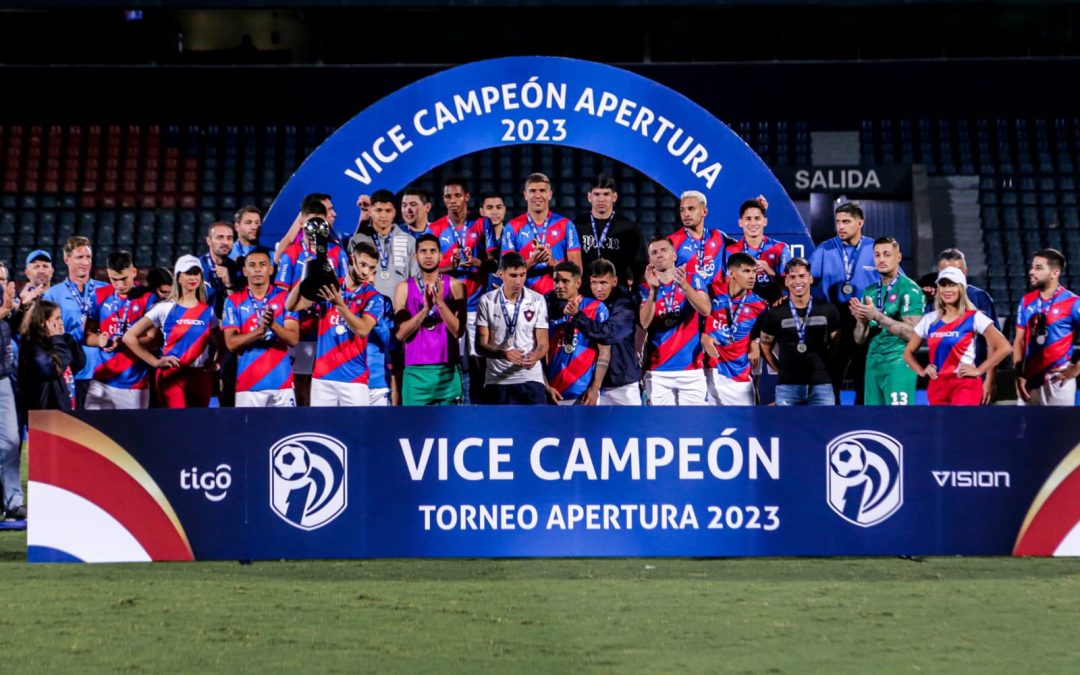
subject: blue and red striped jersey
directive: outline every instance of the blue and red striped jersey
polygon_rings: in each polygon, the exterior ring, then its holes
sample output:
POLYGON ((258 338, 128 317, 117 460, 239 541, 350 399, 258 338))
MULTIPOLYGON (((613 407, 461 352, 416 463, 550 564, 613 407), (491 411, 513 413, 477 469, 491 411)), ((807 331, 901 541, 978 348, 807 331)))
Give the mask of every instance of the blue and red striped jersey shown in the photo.
POLYGON ((750 343, 750 335, 758 317, 768 309, 768 304, 753 291, 744 293, 740 299, 733 299, 729 294, 724 293, 711 299, 712 312, 706 319, 706 332, 715 341, 720 359, 713 359, 705 354, 706 366, 714 368, 723 376, 736 381, 745 382, 751 380, 751 369, 748 355, 750 343))
POLYGON ((546 295, 554 289, 553 275, 546 273, 539 273, 567 260, 570 252, 580 252, 581 248, 576 227, 570 219, 551 212, 544 223, 536 224, 528 212, 513 219, 505 224, 501 244, 502 254, 515 251, 528 261, 540 239, 550 250, 550 262, 537 264, 531 271, 526 283, 528 288, 542 295, 546 295))
POLYGON ((1049 373, 1070 365, 1075 335, 1080 328, 1080 297, 1061 286, 1058 291, 1048 300, 1041 299, 1039 291, 1033 291, 1024 296, 1019 305, 1017 315, 1017 326, 1026 329, 1025 337, 1023 374, 1029 387, 1041 386, 1049 373), (1038 324, 1043 324, 1045 328, 1043 344, 1039 344, 1036 333, 1038 324))
MULTIPOLYGON (((646 368, 651 371, 677 371, 703 369, 703 353, 700 343, 700 331, 701 317, 686 298, 682 290, 673 282, 660 285, 657 291, 654 316, 647 329, 646 368)), ((698 275, 688 276, 694 289, 708 292, 709 281, 698 275)), ((643 282, 639 287, 639 297, 642 303, 649 293, 649 285, 643 282)))
MULTIPOLYGON (((574 399, 582 395, 592 382, 599 351, 599 346, 574 327, 573 321, 564 315, 553 321, 549 319, 549 362, 547 370, 549 385, 561 394, 566 399, 574 399)), ((603 302, 590 298, 583 298, 579 309, 580 313, 598 323, 606 321, 609 317, 608 309, 603 302)))
MULTIPOLYGON (((442 256, 438 267, 443 268, 452 267, 454 254, 462 250, 466 251, 459 256, 459 262, 474 257, 482 260, 495 254, 498 250, 498 244, 495 240, 494 230, 488 218, 465 219, 465 224, 453 227, 447 215, 428 225, 431 233, 438 237, 442 256)), ((467 311, 475 311, 480 298, 487 290, 487 282, 488 272, 481 268, 460 265, 449 271, 449 276, 460 280, 464 283, 467 300, 467 311)))
MULTIPOLYGON (((369 367, 367 357, 368 338, 359 336, 349 329, 338 310, 328 300, 313 304, 319 317, 315 362, 313 373, 314 378, 338 382, 369 384, 369 367)), ((356 289, 342 288, 342 296, 350 311, 358 316, 366 314, 378 322, 382 315, 384 304, 376 299, 381 297, 372 284, 366 284, 356 289)))
POLYGON ((213 309, 210 305, 199 303, 189 308, 168 301, 157 303, 146 313, 146 317, 162 332, 164 339, 162 350, 163 356, 176 356, 183 366, 196 367, 203 366, 209 358, 210 349, 212 342, 213 330, 217 328, 218 322, 213 309))
POLYGON ((968 310, 957 319, 947 322, 939 319, 937 311, 931 312, 923 317, 914 329, 917 334, 927 340, 929 350, 930 362, 935 365, 939 376, 953 376, 961 364, 975 365, 975 336, 984 332, 993 323, 986 315, 976 310, 968 310))
MULTIPOLYGON (((262 339, 237 354, 237 392, 287 390, 294 385, 289 346, 270 331, 266 331, 262 339)), ((261 316, 268 306, 273 309, 275 323, 283 328, 286 320, 298 321, 298 314, 284 309, 288 293, 280 289, 270 288, 262 299, 258 299, 248 290, 231 294, 224 305, 222 325, 224 330, 235 330, 241 333, 248 333, 257 330, 261 323, 261 316)))
POLYGON ((784 292, 783 279, 783 268, 793 257, 790 247, 784 243, 764 236, 761 245, 758 249, 751 248, 745 238, 729 243, 726 249, 725 260, 733 254, 743 252, 758 260, 765 261, 776 273, 772 275, 763 272, 757 276, 753 292, 768 303, 773 303, 781 298, 784 292))
POLYGON ((92 316, 100 332, 119 342, 119 346, 113 351, 100 350, 93 376, 95 380, 119 389, 146 389, 149 385, 149 367, 142 359, 135 355, 121 341, 124 334, 155 302, 157 295, 152 292, 146 292, 136 298, 118 296, 111 286, 96 288, 96 301, 92 316))
POLYGON ((725 276, 727 239, 721 231, 706 228, 701 239, 695 239, 687 229, 684 227, 667 236, 675 248, 677 266, 684 266, 688 277, 699 276, 708 281, 718 278, 723 280, 725 276))

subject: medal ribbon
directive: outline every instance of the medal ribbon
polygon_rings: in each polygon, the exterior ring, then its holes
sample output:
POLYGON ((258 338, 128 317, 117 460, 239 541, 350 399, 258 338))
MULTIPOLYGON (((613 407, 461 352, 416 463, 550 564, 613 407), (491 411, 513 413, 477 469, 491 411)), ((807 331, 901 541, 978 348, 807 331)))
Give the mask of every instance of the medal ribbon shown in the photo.
POLYGON ((603 247, 603 241, 606 240, 608 233, 614 220, 614 210, 607 220, 607 221, 602 233, 598 237, 597 233, 595 217, 590 213, 590 220, 595 243, 595 248, 599 249, 603 247))
POLYGON ((813 300, 811 296, 808 303, 804 319, 800 323, 796 308, 793 303, 789 299, 789 308, 796 328, 799 344, 806 344, 805 337, 808 324, 812 312, 813 304, 813 300))

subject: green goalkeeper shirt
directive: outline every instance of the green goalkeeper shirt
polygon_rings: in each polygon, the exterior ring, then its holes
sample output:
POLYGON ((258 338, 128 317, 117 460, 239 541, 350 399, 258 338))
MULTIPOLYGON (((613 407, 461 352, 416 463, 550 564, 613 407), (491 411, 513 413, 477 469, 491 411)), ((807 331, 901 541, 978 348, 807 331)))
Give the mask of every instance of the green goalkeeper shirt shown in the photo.
MULTIPOLYGON (((899 274, 892 286, 886 284, 883 290, 880 283, 873 285, 866 289, 863 295, 863 303, 869 302, 877 307, 885 316, 901 322, 905 316, 923 316, 924 298, 922 289, 908 277, 899 274)), ((876 359, 892 361, 900 357, 906 347, 907 341, 893 335, 883 328, 875 321, 870 321, 869 329, 868 359, 876 359)))

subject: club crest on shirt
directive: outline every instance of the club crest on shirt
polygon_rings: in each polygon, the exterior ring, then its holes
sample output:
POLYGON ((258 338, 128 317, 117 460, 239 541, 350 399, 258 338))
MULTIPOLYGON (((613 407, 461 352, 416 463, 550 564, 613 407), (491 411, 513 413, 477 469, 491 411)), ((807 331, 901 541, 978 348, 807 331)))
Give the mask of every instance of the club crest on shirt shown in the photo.
POLYGON ((530 309, 525 309, 523 312, 526 321, 532 321, 535 315, 534 311, 530 309))

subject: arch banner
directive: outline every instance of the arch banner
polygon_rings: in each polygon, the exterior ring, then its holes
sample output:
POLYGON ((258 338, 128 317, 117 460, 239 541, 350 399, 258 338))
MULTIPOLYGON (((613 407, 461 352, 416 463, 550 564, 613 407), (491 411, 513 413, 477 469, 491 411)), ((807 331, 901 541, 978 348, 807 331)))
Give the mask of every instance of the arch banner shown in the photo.
MULTIPOLYGON (((295 217, 304 195, 317 191, 333 195, 342 231, 350 231, 358 218, 356 196, 382 188, 397 192, 421 175, 453 159, 490 148, 535 143, 572 147, 604 155, 635 168, 677 195, 688 189, 706 194, 710 213, 707 226, 737 232, 738 204, 761 193, 769 200, 769 236, 812 249, 808 230, 778 180, 752 149, 727 126, 686 96, 632 72, 599 63, 556 57, 508 57, 457 66, 403 87, 352 118, 310 155, 285 185, 263 222, 265 240, 279 239, 295 217)), ((678 215, 670 214, 674 230, 678 215)), ((522 180, 522 175, 502 179, 522 180)))

